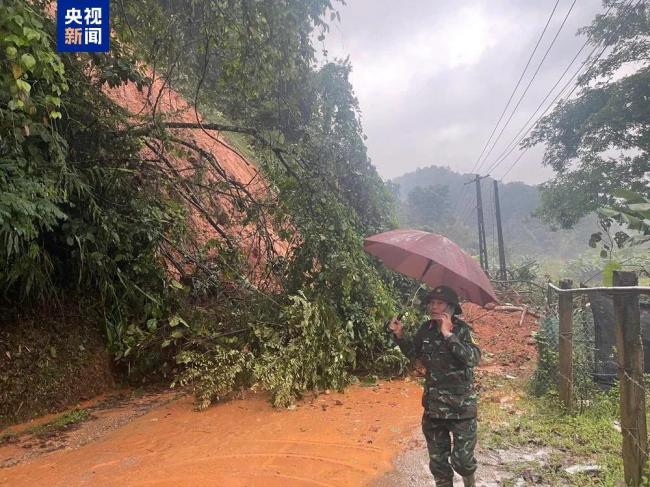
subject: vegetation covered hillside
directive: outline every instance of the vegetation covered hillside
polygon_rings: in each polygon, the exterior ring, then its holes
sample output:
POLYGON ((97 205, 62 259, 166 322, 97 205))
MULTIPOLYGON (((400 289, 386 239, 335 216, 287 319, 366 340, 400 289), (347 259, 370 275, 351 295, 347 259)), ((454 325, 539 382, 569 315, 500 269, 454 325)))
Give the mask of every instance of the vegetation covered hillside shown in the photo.
MULTIPOLYGON (((478 254, 478 248, 475 183, 466 184, 475 175, 459 174, 446 167, 429 166, 404 175, 391 181, 392 187, 401 202, 400 223, 407 225, 426 226, 447 234, 472 252, 478 254)), ((589 235, 597 230, 596 217, 586 216, 571 230, 562 230, 543 222, 534 215, 541 202, 539 188, 521 182, 499 183, 499 194, 506 251, 511 256, 550 257, 573 258, 588 249, 589 235)), ((481 180, 483 207, 488 247, 494 261, 496 257, 496 230, 493 179, 489 177, 481 180)))
MULTIPOLYGON (((396 308, 393 277, 374 264, 362 251, 362 237, 395 226, 393 198, 367 158, 356 98, 348 79, 350 65, 339 61, 316 66, 312 42, 338 15, 332 4, 324 0, 276 3, 239 1, 129 2, 114 10, 111 50, 108 54, 56 54, 50 1, 9 0, 0 6, 0 242, 0 281, 4 322, 19 327, 33 308, 65 320, 66 312, 99 328, 118 366, 130 380, 149 381, 160 378, 195 386, 201 408, 239 387, 258 383, 272 392, 274 404, 286 405, 307 389, 341 387, 350 380, 352 372, 400 370, 405 360, 390 347, 382 322, 396 308), (137 106, 128 101, 139 90, 137 106)), ((2 391, 16 390, 21 373, 0 375, 2 391)), ((19 416, 17 404, 3 400, 2 420, 19 416)), ((12 367, 11 354, 31 354, 29 345, 2 355, 3 368, 12 367)), ((53 359, 58 352, 51 350, 35 361, 53 359)), ((54 332, 44 323, 42 333, 54 332)))

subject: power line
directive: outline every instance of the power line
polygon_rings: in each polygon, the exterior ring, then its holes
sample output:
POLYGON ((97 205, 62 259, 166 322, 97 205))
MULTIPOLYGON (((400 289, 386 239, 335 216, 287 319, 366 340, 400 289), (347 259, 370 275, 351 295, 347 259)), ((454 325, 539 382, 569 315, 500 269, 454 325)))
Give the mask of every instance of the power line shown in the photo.
MULTIPOLYGON (((516 140, 539 111, 540 109, 561 81, 587 45, 589 41, 586 41, 567 66, 562 74, 544 98, 539 104, 536 109, 505 148, 497 157, 491 166, 486 170, 491 173, 495 167, 496 168, 503 159, 509 155, 513 150, 507 151, 517 146, 520 141, 516 140), (513 146, 512 145, 514 141, 518 141, 513 146)), ((578 71, 579 72, 590 57, 588 56, 580 67, 578 71)), ((576 72, 569 80, 573 80, 577 74, 576 72)), ((565 89, 563 88, 560 93, 565 89)))
MULTIPOLYGON (((528 126, 530 121, 538 111, 539 107, 524 125, 519 133, 525 129, 526 129, 525 133, 511 146, 509 150, 498 159, 495 162, 490 168, 491 172, 502 164, 527 136, 534 127, 549 111, 554 105, 557 100, 561 98, 563 94, 570 84, 576 77, 582 69, 583 65, 580 66, 580 67, 557 94, 553 100, 547 106, 540 116, 536 119, 528 126)), ((517 158, 504 174, 502 174, 499 180, 503 179, 530 149, 531 148, 527 148, 522 150, 517 158)), ((572 91, 562 98, 566 100, 574 90, 570 90, 572 91)))
POLYGON ((465 222, 469 219, 474 209, 476 209, 477 203, 475 194, 470 193, 465 200, 465 209, 462 213, 462 221, 465 222))
POLYGON ((455 204, 454 210, 458 208, 459 203, 462 202, 462 210, 456 213, 462 217, 460 221, 465 222, 471 214, 473 208, 474 208, 472 200, 473 197, 471 191, 468 195, 466 191, 468 188, 467 184, 463 184, 462 190, 460 195, 456 201, 456 206, 455 204))
MULTIPOLYGON (((482 150, 469 173, 473 173, 490 143, 504 116, 517 90, 520 85, 537 50, 545 34, 559 4, 560 0, 556 0, 555 4, 538 39, 534 48, 528 59, 526 64, 515 86, 512 91, 506 104, 500 116, 482 150)), ((468 188, 464 185, 459 199, 467 202, 468 198, 466 199, 468 188)), ((463 214, 468 211, 466 207, 462 212, 463 214)), ((456 208, 459 206, 457 201, 456 208)), ((471 212, 471 204, 469 207, 471 212)))
MULTIPOLYGON (((490 172, 500 165, 525 138, 538 121, 542 119, 578 75, 582 69, 589 61, 598 48, 600 43, 599 42, 592 50, 585 60, 574 74, 561 89, 553 100, 544 111, 533 123, 526 131, 526 132, 508 152, 502 157, 498 159, 490 168, 490 172)), ((612 32, 605 42, 599 54, 590 63, 585 73, 587 74, 608 48, 611 41, 626 22, 624 17, 616 30, 612 32)), ((515 166, 529 149, 529 147, 521 152, 517 158, 500 179, 503 179, 515 166)), ((622 8, 631 7, 623 14, 626 16, 638 6, 643 0, 638 0, 634 6, 630 7, 633 1, 631 0, 622 8)), ((524 125, 519 133, 528 125, 530 121, 550 94, 554 88, 553 87, 547 96, 538 107, 538 108, 524 125)), ((567 101, 576 89, 580 84, 576 83, 568 94, 564 96, 563 101, 567 101)), ((608 14, 612 7, 611 5, 604 15, 608 14)), ((569 65, 558 82, 560 81, 570 66, 569 65)), ((581 51, 589 41, 588 39, 579 52, 581 51)))
POLYGON ((578 0, 573 0, 573 1, 556 33, 544 54, 531 78, 512 111, 492 145, 481 164, 479 164, 479 168, 483 165, 490 155, 519 107, 547 57, 555 43, 565 24, 577 1, 578 0))
MULTIPOLYGON (((471 197, 472 197, 471 193, 465 198, 464 199, 462 211, 458 213, 462 216, 460 221, 465 222, 471 213, 471 212, 473 208, 472 201, 471 197)), ((465 186, 462 188, 464 189, 467 187, 465 186)))
POLYGON ((556 10, 560 0, 557 0, 547 20, 542 32, 539 37, 533 50, 529 57, 525 66, 515 86, 511 93, 507 102, 500 116, 482 150, 469 173, 473 173, 486 150, 502 120, 518 88, 521 83, 530 64, 548 28, 556 10))
MULTIPOLYGON (((515 136, 510 141, 488 169, 487 172, 492 172, 495 168, 499 166, 502 161, 509 156, 519 143, 526 137, 527 133, 522 137, 517 140, 519 136, 527 127, 530 122, 535 116, 548 98, 549 98, 553 91, 560 83, 584 49, 588 45, 591 40, 587 39, 567 66, 556 82, 539 104, 536 109, 522 126, 515 136)), ((566 88, 589 60, 598 47, 598 44, 585 59, 577 70, 563 87, 550 104, 552 106, 566 88)), ((611 5, 603 15, 607 15, 612 8, 611 5)), ((548 107, 545 111, 538 119, 542 118, 548 109, 548 107)))

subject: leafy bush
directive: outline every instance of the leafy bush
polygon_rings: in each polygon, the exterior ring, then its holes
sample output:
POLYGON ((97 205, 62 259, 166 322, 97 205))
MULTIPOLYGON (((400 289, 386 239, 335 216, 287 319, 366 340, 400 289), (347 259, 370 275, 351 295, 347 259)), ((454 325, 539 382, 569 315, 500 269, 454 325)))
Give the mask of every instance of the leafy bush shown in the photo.
POLYGON ((314 27, 327 28, 320 16, 333 9, 328 1, 318 1, 312 6, 275 4, 251 10, 247 3, 236 2, 226 11, 206 1, 204 6, 218 9, 219 15, 202 17, 211 33, 228 32, 238 8, 250 14, 236 17, 260 34, 258 49, 250 49, 249 39, 225 36, 216 49, 213 41, 184 43, 183 56, 164 56, 177 51, 179 39, 205 33, 180 15, 190 4, 150 2, 127 5, 115 19, 116 34, 151 36, 133 45, 159 46, 139 54, 163 53, 161 59, 147 59, 169 73, 169 84, 187 88, 195 101, 207 96, 225 110, 225 118, 250 125, 239 132, 259 135, 249 141, 268 185, 268 194, 255 195, 239 182, 224 175, 218 182, 203 178, 210 155, 200 148, 187 155, 192 142, 171 142, 161 114, 133 116, 115 104, 101 91, 105 83, 113 87, 129 82, 147 83, 134 53, 113 36, 110 54, 56 54, 51 42, 55 26, 39 1, 9 0, 0 6, 0 89, 0 284, 10 301, 54 303, 60 296, 80 300, 104 323, 109 348, 133 378, 146 379, 155 373, 195 387, 200 408, 238 388, 258 381, 272 392, 274 404, 286 405, 308 389, 339 388, 349 382, 352 372, 387 373, 404 370, 405 362, 388 339, 382 325, 395 310, 394 285, 362 251, 362 236, 394 226, 393 200, 367 156, 357 102, 348 79, 351 66, 339 61, 314 70, 310 33, 314 27), (260 249, 242 249, 247 243, 223 224, 213 224, 221 239, 200 244, 187 224, 190 205, 211 214, 225 197, 238 227, 254 228, 260 249), (187 178, 160 170, 166 156, 156 148, 191 159, 196 172, 187 178), (282 78, 294 80, 290 92, 277 93, 276 69, 290 67, 282 78), (211 50, 230 67, 196 66, 211 50), (265 30, 268 21, 294 39, 288 45, 265 30), (259 267, 252 271, 248 250, 259 250, 259 267), (204 83, 204 92, 189 82, 188 76, 204 83), (267 285, 258 287, 257 275, 263 274, 267 285), (289 250, 278 256, 277 243, 289 250), (177 32, 178 36, 161 36, 160 32, 177 32), (273 76, 259 76, 258 68, 273 76))
POLYGON ((255 332, 259 342, 260 358, 255 367, 257 377, 265 388, 272 392, 272 403, 277 406, 287 406, 303 393, 308 390, 340 389, 350 382, 351 377, 349 372, 355 364, 355 351, 352 345, 353 332, 352 323, 342 324, 331 305, 322 302, 312 303, 301 293, 291 297, 281 316, 283 327, 279 329, 266 326, 258 328, 255 332))
POLYGON ((247 387, 251 385, 253 355, 249 352, 223 348, 219 345, 212 347, 208 352, 186 351, 180 352, 176 357, 177 363, 186 366, 172 384, 172 386, 176 384, 183 386, 190 384, 194 391, 196 398, 196 405, 198 409, 205 409, 213 402, 221 400, 239 387, 247 387))
POLYGON ((119 43, 115 43, 110 55, 95 58, 55 53, 53 44, 54 23, 39 7, 40 2, 9 0, 0 6, 0 49, 5 55, 0 58, 0 252, 0 284, 8 301, 20 301, 26 304, 39 300, 52 303, 66 295, 80 294, 90 301, 107 324, 107 333, 110 340, 129 317, 145 317, 164 300, 166 276, 157 254, 162 235, 184 222, 182 209, 153 188, 158 184, 152 174, 143 169, 138 139, 121 130, 128 122, 128 116, 100 91, 107 72, 117 73, 116 84, 140 78, 134 63, 124 56, 119 43))

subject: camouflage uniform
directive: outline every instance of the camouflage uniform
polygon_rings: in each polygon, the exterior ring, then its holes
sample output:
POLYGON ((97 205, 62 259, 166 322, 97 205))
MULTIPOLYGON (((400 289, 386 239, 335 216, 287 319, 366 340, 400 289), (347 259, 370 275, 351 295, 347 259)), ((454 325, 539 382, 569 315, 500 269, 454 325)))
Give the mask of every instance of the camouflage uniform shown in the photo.
POLYGON ((430 460, 430 469, 439 487, 452 485, 453 469, 463 477, 472 475, 478 466, 474 456, 474 448, 476 444, 477 420, 477 398, 473 382, 473 368, 480 361, 480 350, 472 341, 469 325, 454 316, 452 320, 453 326, 452 335, 446 338, 441 333, 438 325, 432 321, 425 322, 413 337, 394 338, 404 354, 411 359, 420 358, 426 368, 426 379, 422 403, 424 410, 422 421, 422 429, 427 442, 430 460), (453 449, 451 445, 450 433, 453 437, 453 449))

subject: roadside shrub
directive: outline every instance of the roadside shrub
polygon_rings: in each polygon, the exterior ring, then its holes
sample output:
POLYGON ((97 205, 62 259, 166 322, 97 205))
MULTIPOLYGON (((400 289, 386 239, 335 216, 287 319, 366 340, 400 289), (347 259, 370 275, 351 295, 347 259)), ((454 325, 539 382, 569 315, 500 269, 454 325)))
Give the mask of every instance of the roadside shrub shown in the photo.
MULTIPOLYGON (((354 372, 385 373, 403 372, 405 363, 383 331, 382 322, 395 311, 392 286, 363 251, 363 236, 395 226, 393 200, 366 154, 357 101, 348 80, 350 65, 333 62, 313 71, 310 49, 296 49, 294 44, 273 45, 271 58, 300 60, 300 104, 308 104, 299 125, 291 129, 264 123, 266 109, 241 119, 242 107, 250 108, 249 98, 235 100, 237 91, 228 90, 253 79, 243 66, 251 65, 234 54, 231 74, 203 94, 212 105, 243 104, 223 116, 251 128, 239 132, 258 134, 246 140, 267 187, 263 195, 230 177, 215 158, 189 138, 165 132, 163 111, 150 117, 145 109, 134 115, 114 102, 103 88, 135 83, 139 90, 152 81, 145 77, 146 65, 168 67, 170 86, 188 86, 170 73, 164 53, 157 61, 135 47, 146 43, 121 44, 118 22, 109 55, 57 54, 53 44, 54 24, 42 1, 10 0, 0 4, 0 35, 1 67, 9 76, 0 76, 0 212, 0 281, 6 301, 28 307, 39 301, 50 307, 63 298, 82 302, 92 320, 103 324, 107 346, 131 381, 146 382, 175 376, 175 383, 194 386, 199 408, 257 380, 272 393, 274 404, 288 405, 307 389, 342 388, 354 372), (219 237, 204 242, 203 229, 197 228, 192 212, 211 214, 222 208, 233 208, 210 225, 219 237), (193 173, 177 172, 168 155, 192 162, 193 173)), ((195 26, 167 14, 175 9, 152 2, 147 7, 127 5, 133 22, 144 17, 159 43, 160 25, 152 28, 154 19, 195 34, 195 26)), ((318 22, 329 2, 321 2, 321 7, 300 14, 304 28, 318 22)), ((293 7, 279 4, 259 17, 276 11, 278 18, 295 18, 293 7)), ((309 47, 309 31, 290 23, 302 46, 309 47)), ((275 79, 253 77, 261 83, 259 96, 276 86, 275 79)), ((232 38, 231 53, 257 53, 232 38)), ((214 28, 231 25, 219 16, 205 16, 214 28)), ((213 71, 202 73, 206 91, 213 71)), ((192 72, 191 61, 175 71, 192 72)), ((198 103, 199 91, 191 89, 192 98, 198 103)))
POLYGON ((255 368, 257 377, 263 386, 271 392, 274 406, 286 407, 307 390, 340 389, 349 383, 351 379, 350 371, 354 364, 355 351, 352 345, 353 332, 351 322, 342 325, 331 306, 321 302, 312 303, 306 300, 303 294, 292 296, 282 315, 283 328, 260 327, 256 332, 261 354, 255 368))
POLYGON ((187 351, 180 352, 176 357, 177 364, 185 365, 182 371, 172 385, 178 384, 182 386, 191 385, 195 393, 197 409, 205 409, 213 402, 219 401, 238 388, 250 386, 253 373, 252 363, 253 355, 249 352, 230 349, 217 345, 207 352, 187 351))

